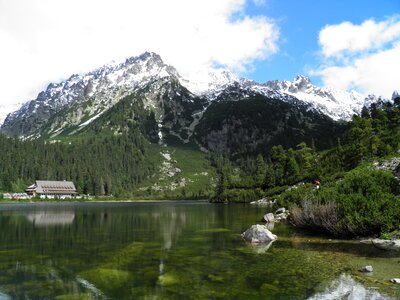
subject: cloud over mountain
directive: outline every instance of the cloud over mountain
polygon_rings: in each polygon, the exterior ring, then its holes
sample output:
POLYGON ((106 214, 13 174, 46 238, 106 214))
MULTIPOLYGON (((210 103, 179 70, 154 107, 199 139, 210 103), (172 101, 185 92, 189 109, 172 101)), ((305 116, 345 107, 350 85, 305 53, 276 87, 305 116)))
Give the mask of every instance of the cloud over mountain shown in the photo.
POLYGON ((364 93, 374 93, 389 97, 394 90, 399 88, 399 83, 397 74, 400 67, 400 16, 394 16, 380 22, 373 20, 367 20, 359 24, 355 24, 348 22, 344 22, 339 24, 326 26, 319 32, 319 42, 323 63, 320 68, 311 72, 314 75, 320 75, 325 85, 333 86, 342 89, 354 88, 364 93))
POLYGON ((175 66, 183 74, 196 73, 210 66, 223 66, 232 70, 244 70, 256 60, 267 58, 278 50, 277 43, 279 32, 274 22, 263 16, 250 16, 245 12, 246 0, 192 1, 174 0, 168 1, 150 0, 142 1, 114 0, 61 1, 43 0, 16 0, 14 1, 0 1, 0 37, 2 44, 0 55, 0 79, 2 83, 2 103, 10 103, 35 98, 37 93, 49 82, 59 80, 66 74, 84 72, 113 59, 120 59, 149 50, 160 53, 167 62, 175 66))

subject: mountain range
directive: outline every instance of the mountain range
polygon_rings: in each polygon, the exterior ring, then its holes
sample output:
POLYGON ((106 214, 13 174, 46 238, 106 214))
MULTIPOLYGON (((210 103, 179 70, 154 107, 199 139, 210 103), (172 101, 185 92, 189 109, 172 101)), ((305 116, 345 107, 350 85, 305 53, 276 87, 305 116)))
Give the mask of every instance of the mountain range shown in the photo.
MULTIPOLYGON (((323 130, 324 134, 333 130, 331 125, 350 120, 353 114, 360 114, 363 107, 381 101, 389 101, 373 95, 365 96, 354 91, 347 92, 331 88, 321 88, 313 85, 309 78, 299 75, 292 81, 269 81, 263 84, 243 78, 239 78, 225 70, 210 70, 206 79, 201 82, 190 81, 179 74, 175 68, 165 63, 157 53, 147 52, 139 56, 128 58, 124 62, 105 65, 84 75, 73 74, 68 79, 58 83, 52 83, 33 100, 27 102, 6 117, 0 131, 8 135, 29 138, 43 137, 55 139, 60 136, 69 136, 84 132, 102 122, 104 127, 110 127, 102 120, 106 114, 110 115, 117 104, 126 101, 133 103, 140 102, 144 110, 153 113, 157 133, 152 133, 159 143, 165 142, 165 136, 173 136, 185 143, 193 141, 203 148, 214 150, 227 150, 228 137, 238 142, 246 136, 253 148, 270 142, 279 136, 299 140, 311 131, 316 131, 317 123, 323 130), (273 133, 267 137, 262 132, 266 130, 273 133), (242 115, 247 110, 247 116, 242 115), (257 128, 262 124, 264 128, 257 128)), ((115 134, 123 129, 126 124, 121 123, 112 128, 115 134)))
POLYGON ((337 171, 346 171, 372 155, 387 155, 395 151, 398 144, 397 109, 400 95, 394 91, 392 101, 371 95, 366 97, 353 91, 349 92, 314 86, 309 78, 299 75, 292 81, 270 81, 263 84, 236 76, 225 70, 210 70, 201 81, 190 80, 181 75, 175 68, 167 64, 155 53, 146 52, 139 56, 129 58, 122 62, 109 64, 83 75, 73 75, 60 83, 52 83, 35 98, 8 115, 0 129, 0 191, 22 191, 36 179, 70 180, 76 183, 79 193, 95 195, 114 195, 118 197, 137 197, 145 199, 208 198, 231 194, 235 201, 250 201, 264 196, 266 188, 295 184, 299 180, 337 171), (361 114, 361 119, 352 117, 361 114), (315 166, 321 164, 319 172, 315 166))

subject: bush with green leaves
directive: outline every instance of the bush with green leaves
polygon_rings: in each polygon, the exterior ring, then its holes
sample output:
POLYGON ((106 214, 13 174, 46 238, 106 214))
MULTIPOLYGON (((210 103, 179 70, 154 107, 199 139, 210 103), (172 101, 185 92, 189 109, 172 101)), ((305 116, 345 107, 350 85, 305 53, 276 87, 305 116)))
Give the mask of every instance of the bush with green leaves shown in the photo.
POLYGON ((303 227, 318 228, 338 236, 353 236, 373 234, 391 231, 399 228, 400 222, 400 198, 394 195, 399 194, 399 184, 391 173, 387 171, 373 169, 372 167, 359 167, 347 173, 342 180, 337 181, 334 185, 325 187, 322 186, 320 190, 313 190, 309 188, 293 190, 286 193, 281 196, 280 200, 284 203, 292 206, 292 210, 296 213, 292 220, 294 224, 303 227), (336 225, 332 227, 332 220, 337 220, 336 225), (324 213, 331 210, 330 214, 324 213), (328 210, 333 206, 335 209, 328 210))

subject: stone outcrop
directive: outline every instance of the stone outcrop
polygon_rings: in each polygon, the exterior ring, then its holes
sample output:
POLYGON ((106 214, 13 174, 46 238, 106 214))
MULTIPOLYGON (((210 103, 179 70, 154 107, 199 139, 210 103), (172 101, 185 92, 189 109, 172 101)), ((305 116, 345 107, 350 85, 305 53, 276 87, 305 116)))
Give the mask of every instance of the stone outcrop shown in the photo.
POLYGON ((392 172, 396 179, 400 182, 400 157, 395 157, 387 160, 376 162, 374 164, 375 168, 381 170, 386 170, 392 172))

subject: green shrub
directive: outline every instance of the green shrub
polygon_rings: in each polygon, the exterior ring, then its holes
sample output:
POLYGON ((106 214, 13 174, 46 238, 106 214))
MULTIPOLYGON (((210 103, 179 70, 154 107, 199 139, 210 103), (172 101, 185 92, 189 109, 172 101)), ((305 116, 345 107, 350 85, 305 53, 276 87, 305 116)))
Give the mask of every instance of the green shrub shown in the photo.
POLYGON ((381 233, 379 238, 385 240, 389 240, 391 239, 391 235, 390 234, 386 232, 383 232, 381 233))
MULTIPOLYGON (((292 219, 294 224, 303 227, 314 227, 329 231, 331 234, 343 236, 352 236, 372 234, 376 234, 382 232, 389 232, 399 228, 400 222, 400 199, 395 196, 398 191, 399 186, 393 175, 389 172, 380 170, 376 170, 368 167, 360 167, 349 172, 344 176, 343 180, 338 181, 335 185, 325 188, 322 186, 320 190, 300 189, 288 192, 282 195, 280 200, 285 204, 289 203, 293 206, 292 210, 297 214, 292 219), (333 227, 330 219, 328 225, 324 223, 324 219, 329 215, 326 213, 333 204, 339 218, 333 227)), ((327 218, 335 220, 337 216, 332 216, 332 218, 327 218)))

